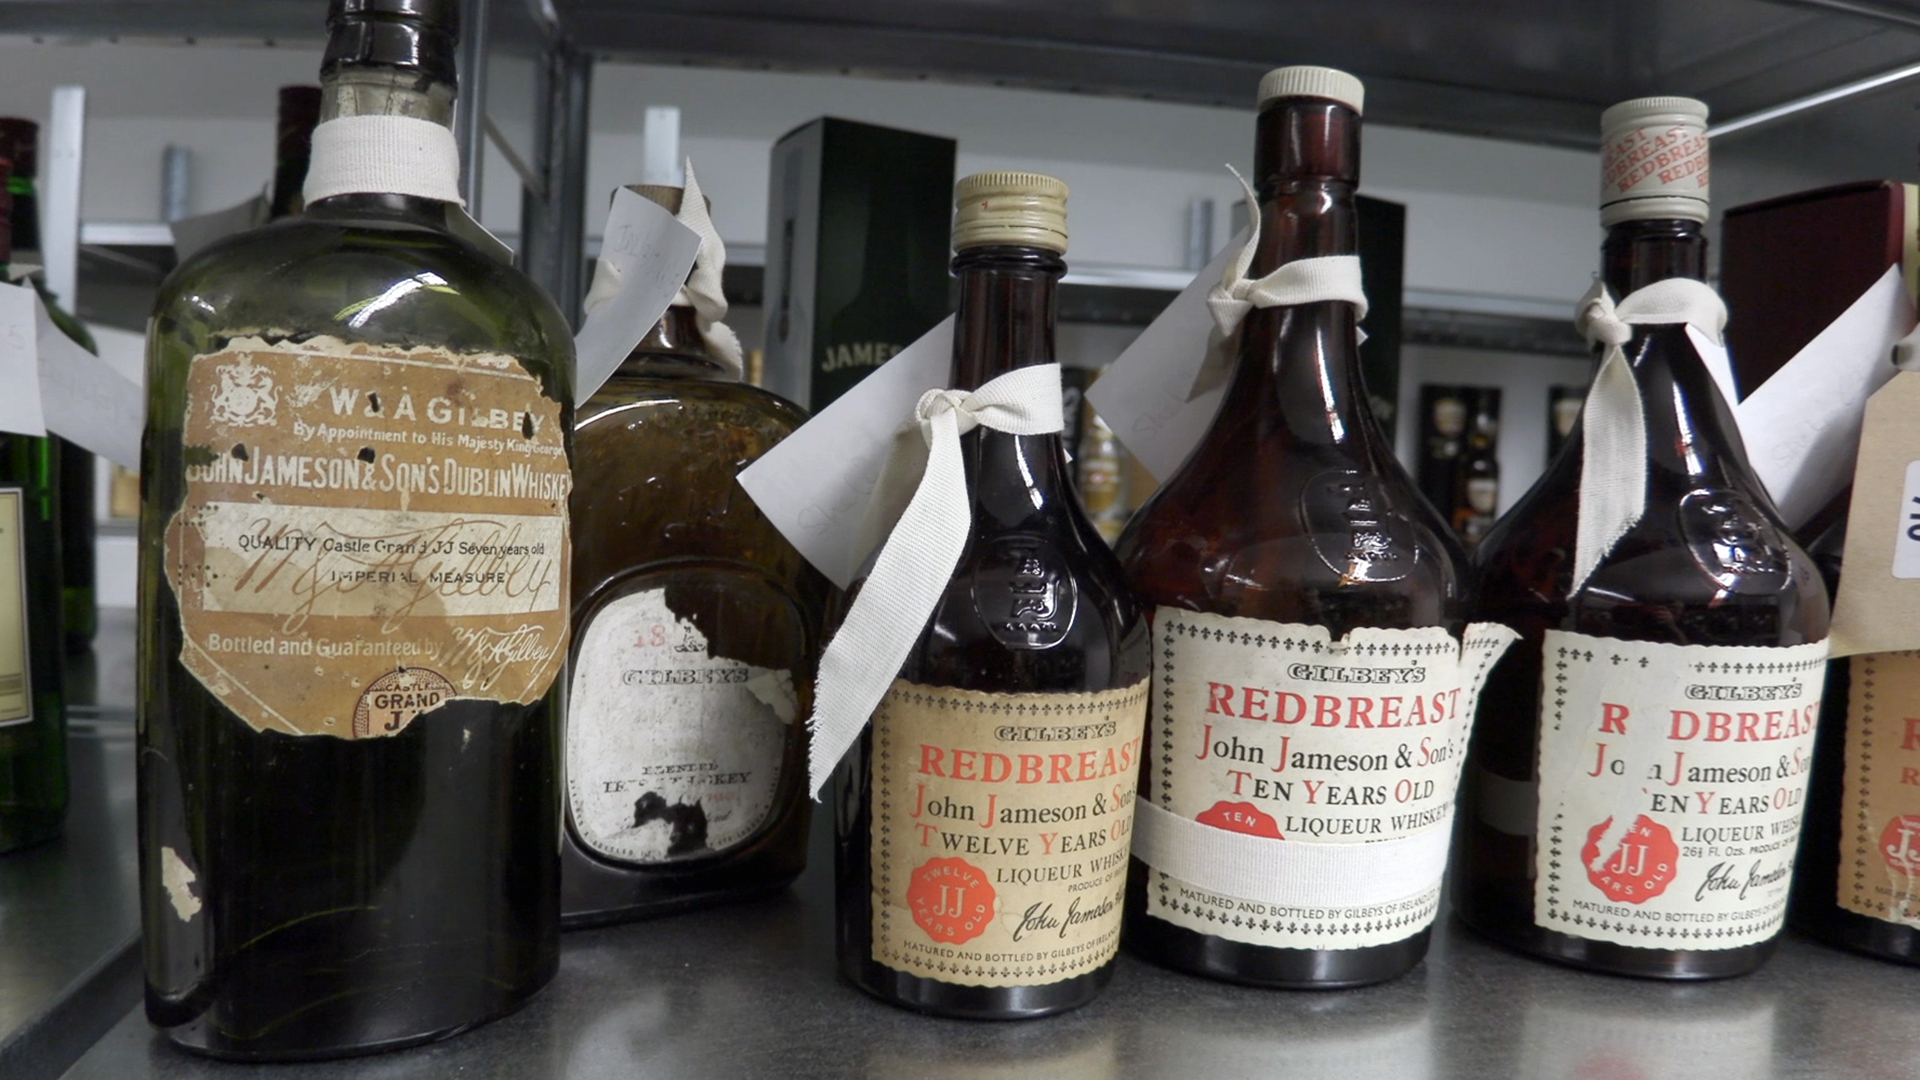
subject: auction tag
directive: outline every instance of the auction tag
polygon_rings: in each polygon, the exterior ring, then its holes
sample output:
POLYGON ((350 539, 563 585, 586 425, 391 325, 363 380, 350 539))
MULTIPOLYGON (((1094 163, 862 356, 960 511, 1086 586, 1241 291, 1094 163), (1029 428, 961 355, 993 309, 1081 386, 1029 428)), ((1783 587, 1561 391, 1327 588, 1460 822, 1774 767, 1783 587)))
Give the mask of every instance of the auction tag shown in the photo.
POLYGON ((140 466, 140 444, 144 421, 145 397, 142 387, 122 374, 114 366, 76 344, 53 324, 45 306, 33 295, 40 390, 47 428, 81 447, 135 471, 140 466))
POLYGON ((1913 419, 1920 414, 1920 372, 1901 371, 1868 399, 1853 486, 1843 555, 1845 568, 1832 618, 1832 656, 1920 649, 1920 426, 1913 419))
POLYGON ((889 529, 866 530, 867 510, 902 424, 912 420, 917 402, 929 390, 947 387, 951 376, 953 319, 951 315, 854 386, 738 475, 738 481, 771 522, 812 564, 844 590, 889 529))
POLYGON ((0 284, 0 385, 8 388, 0 396, 0 431, 38 437, 46 434, 45 418, 42 407, 35 347, 35 312, 38 300, 30 287, 0 284))
POLYGON ((227 236, 263 225, 271 218, 269 198, 263 193, 234 206, 204 214, 181 218, 168 223, 177 260, 183 262, 202 249, 227 236))
POLYGON ((700 236, 657 203, 623 187, 616 191, 605 230, 599 272, 617 276, 618 290, 589 314, 576 337, 575 404, 583 404, 600 388, 662 316, 687 278, 701 246, 700 236))

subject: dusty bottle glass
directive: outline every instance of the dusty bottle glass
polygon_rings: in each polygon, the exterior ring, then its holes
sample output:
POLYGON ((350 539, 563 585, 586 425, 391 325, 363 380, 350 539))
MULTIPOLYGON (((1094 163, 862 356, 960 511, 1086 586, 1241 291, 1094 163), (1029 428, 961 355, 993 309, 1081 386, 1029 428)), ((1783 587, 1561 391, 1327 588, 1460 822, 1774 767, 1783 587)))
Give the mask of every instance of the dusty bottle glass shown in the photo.
MULTIPOLYGON (((1353 304, 1328 302, 1254 309, 1245 317, 1233 374, 1216 419, 1186 462, 1135 516, 1118 548, 1133 585, 1154 613, 1156 647, 1174 625, 1195 625, 1198 633, 1270 638, 1276 651, 1246 661, 1273 693, 1317 693, 1292 673, 1315 648, 1299 631, 1319 627, 1335 643, 1356 630, 1414 631, 1457 640, 1465 626, 1462 557, 1447 528, 1395 460, 1370 411, 1361 374, 1353 304), (1216 631, 1193 616, 1240 619, 1216 631)), ((1330 925, 1229 925, 1178 899, 1184 886, 1136 859, 1129 884, 1127 945, 1141 956, 1179 970, 1253 985, 1332 988, 1381 981, 1409 971, 1426 953, 1433 904, 1413 923, 1354 935, 1330 925)), ((1360 152, 1359 83, 1341 73, 1315 68, 1310 90, 1291 90, 1294 69, 1281 69, 1263 83, 1255 166, 1262 236, 1248 275, 1259 278, 1298 258, 1358 254, 1354 195, 1360 152)), ((1298 750, 1331 757, 1311 726, 1214 720, 1213 714, 1251 718, 1257 694, 1251 691, 1204 716, 1175 717, 1156 699, 1141 782, 1141 798, 1158 800, 1190 738, 1205 752, 1255 762, 1262 778, 1298 750), (1269 732, 1291 734, 1293 742, 1265 744, 1269 732), (1222 726, 1187 733, 1202 719, 1222 726)), ((1197 786, 1202 804, 1178 812, 1207 824, 1283 837, 1314 836, 1306 788, 1289 788, 1289 796, 1221 775, 1197 786)), ((1164 673, 1175 684, 1210 683, 1234 656, 1197 655, 1164 673)))
POLYGON ((451 0, 332 0, 322 75, 325 101, 303 213, 211 244, 177 269, 159 291, 149 337, 138 638, 140 843, 147 1015, 177 1046, 241 1060, 319 1058, 389 1049, 455 1034, 516 1008, 550 979, 558 963, 559 799, 556 783, 567 610, 571 331, 551 301, 525 277, 453 234, 458 154, 450 133, 458 4, 451 0), (356 184, 369 126, 421 147, 408 166, 356 184))
MULTIPOLYGON (((1829 600, 1814 565, 1788 534, 1749 464, 1730 408, 1684 324, 1637 325, 1624 349, 1638 393, 1647 457, 1645 512, 1570 599, 1583 462, 1584 418, 1546 473, 1479 545, 1475 617, 1507 624, 1522 635, 1493 671, 1480 705, 1465 775, 1453 890, 1455 908, 1470 926, 1504 944, 1561 963, 1620 974, 1685 980, 1752 972, 1770 955, 1783 917, 1822 678, 1829 600), (1602 810, 1579 809, 1594 780, 1622 791, 1602 810), (1606 833, 1628 811, 1637 816, 1615 845, 1606 833), (1562 745, 1574 768, 1557 768, 1562 745)), ((1707 269, 1704 106, 1684 98, 1627 102, 1608 112, 1605 166, 1603 281, 1616 299, 1672 277, 1703 280, 1707 269), (1642 169, 1655 147, 1683 164, 1642 169)))
MULTIPOLYGON (((58 487, 61 463, 55 436, 36 437, 0 432, 0 854, 59 836, 66 814, 68 781, 61 630, 63 601, 58 487)), ((0 221, 0 269, 10 261, 7 225, 0 221)), ((5 179, 7 164, 0 160, 0 181, 5 179)), ((0 200, 0 220, 8 206, 0 200)))
MULTIPOLYGON (((1145 623, 1115 559, 1078 502, 1059 434, 1017 435, 981 427, 960 436, 973 522, 969 542, 938 605, 873 720, 834 773, 837 950, 841 972, 854 984, 887 1002, 934 1014, 977 1019, 1034 1018, 1083 1005, 1099 993, 1114 971, 1125 832, 1094 842, 1128 820, 1149 665, 1145 623), (1038 788, 1042 804, 1085 806, 1087 817, 1045 816, 1027 800, 1038 788), (1074 955, 1015 960, 1019 953, 1046 952, 1057 937, 1074 955), (1070 774, 1051 772, 1054 753, 1073 754, 1070 774), (894 782, 899 762, 916 783, 894 782), (1081 893, 1063 891, 1074 882, 1099 886, 1081 893)), ((953 270, 959 282, 951 387, 968 391, 1023 367, 1054 363, 1057 283, 1065 271, 1065 184, 1028 173, 988 173, 960 181, 953 270), (969 208, 1024 202, 1040 223, 975 229, 969 208)))
MULTIPOLYGON (((670 308, 603 387, 579 411, 575 434, 573 671, 566 748, 567 831, 563 845, 562 917, 569 927, 668 913, 784 887, 804 868, 809 802, 806 791, 806 723, 829 583, 786 541, 734 480, 738 473, 792 432, 806 417, 798 405, 739 380, 710 353, 690 306, 670 308)), ((682 189, 636 185, 635 190, 678 213, 682 189)))

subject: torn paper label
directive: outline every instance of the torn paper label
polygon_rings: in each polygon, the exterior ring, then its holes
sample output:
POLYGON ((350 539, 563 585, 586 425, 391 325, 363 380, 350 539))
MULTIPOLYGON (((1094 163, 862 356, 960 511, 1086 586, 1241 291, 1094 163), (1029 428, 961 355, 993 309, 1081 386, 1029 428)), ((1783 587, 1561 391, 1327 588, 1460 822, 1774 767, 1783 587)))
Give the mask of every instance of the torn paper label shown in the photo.
POLYGON ((575 402, 582 405, 600 388, 662 316, 685 281, 700 248, 700 237, 657 203, 623 187, 615 194, 596 271, 595 292, 605 292, 610 287, 604 276, 612 280, 611 295, 593 306, 575 339, 576 353, 575 402))

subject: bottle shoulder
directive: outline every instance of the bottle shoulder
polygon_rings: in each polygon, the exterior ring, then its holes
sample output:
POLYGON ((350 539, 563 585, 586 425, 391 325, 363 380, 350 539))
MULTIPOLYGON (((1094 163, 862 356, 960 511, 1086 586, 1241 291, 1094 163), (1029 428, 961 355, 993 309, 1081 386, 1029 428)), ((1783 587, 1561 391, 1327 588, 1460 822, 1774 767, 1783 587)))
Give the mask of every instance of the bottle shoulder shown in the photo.
POLYGON ((698 408, 710 415, 731 416, 760 423, 784 435, 796 429, 809 418, 805 410, 784 397, 751 384, 724 378, 677 377, 624 374, 618 371, 578 409, 578 426, 583 429, 594 423, 605 423, 636 408, 655 411, 698 408))

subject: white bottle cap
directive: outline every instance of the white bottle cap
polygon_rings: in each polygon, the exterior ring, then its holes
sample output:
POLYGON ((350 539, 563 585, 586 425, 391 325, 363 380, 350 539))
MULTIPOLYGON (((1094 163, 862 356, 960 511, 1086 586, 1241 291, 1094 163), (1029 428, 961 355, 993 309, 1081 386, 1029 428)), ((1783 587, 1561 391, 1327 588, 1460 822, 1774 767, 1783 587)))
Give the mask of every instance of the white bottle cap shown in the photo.
POLYGON ((1356 114, 1363 113, 1364 85, 1355 76, 1336 69, 1314 66, 1292 66, 1273 70, 1264 76, 1259 86, 1258 107, 1264 108, 1275 99, 1300 97, 1329 99, 1351 108, 1356 114))
POLYGON ((1603 144, 1600 204, 1603 226, 1634 219, 1677 218, 1706 221, 1710 203, 1708 138, 1706 134, 1708 106, 1691 98, 1664 96, 1628 100, 1606 109, 1601 118, 1603 144))
POLYGON ((998 245, 1041 247, 1063 254, 1067 248, 1066 206, 1068 195, 1067 185, 1058 179, 1034 173, 998 171, 971 175, 959 181, 955 189, 956 210, 952 235, 953 249, 998 245))

